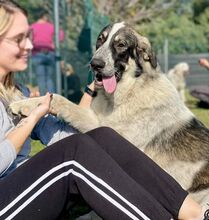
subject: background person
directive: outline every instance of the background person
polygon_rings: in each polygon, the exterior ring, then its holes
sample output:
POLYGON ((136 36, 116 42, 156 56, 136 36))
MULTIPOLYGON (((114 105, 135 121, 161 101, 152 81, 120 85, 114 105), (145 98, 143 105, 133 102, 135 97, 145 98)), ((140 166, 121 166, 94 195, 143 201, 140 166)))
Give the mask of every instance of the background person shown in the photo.
MULTIPOLYGON (((55 33, 54 24, 50 22, 49 15, 46 10, 40 9, 39 13, 38 14, 38 20, 30 25, 33 33, 33 40, 32 61, 33 67, 35 71, 37 81, 39 89, 41 95, 44 95, 47 91, 52 93, 55 92, 54 79, 53 79, 55 64, 55 56, 54 35, 55 33)), ((64 32, 60 30, 60 41, 64 41, 64 32)))
POLYGON ((199 64, 204 67, 208 69, 209 71, 209 61, 207 59, 203 58, 202 57, 199 61, 199 64))
POLYGON ((81 89, 81 84, 79 76, 75 73, 73 66, 69 63, 66 63, 65 65, 64 61, 61 61, 61 65, 62 79, 61 77, 63 91, 63 95, 71 101, 78 104, 80 101, 83 95, 82 88, 81 89), (66 82, 67 91, 63 90, 65 89, 65 84, 66 82))

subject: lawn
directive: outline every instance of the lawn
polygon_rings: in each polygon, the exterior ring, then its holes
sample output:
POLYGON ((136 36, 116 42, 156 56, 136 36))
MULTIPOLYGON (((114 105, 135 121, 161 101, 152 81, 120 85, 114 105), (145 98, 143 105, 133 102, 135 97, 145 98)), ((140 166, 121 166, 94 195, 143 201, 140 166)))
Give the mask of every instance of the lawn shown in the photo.
POLYGON ((197 99, 192 97, 187 90, 186 94, 186 98, 187 100, 186 104, 196 117, 209 128, 209 109, 206 109, 197 107, 198 100, 197 99))

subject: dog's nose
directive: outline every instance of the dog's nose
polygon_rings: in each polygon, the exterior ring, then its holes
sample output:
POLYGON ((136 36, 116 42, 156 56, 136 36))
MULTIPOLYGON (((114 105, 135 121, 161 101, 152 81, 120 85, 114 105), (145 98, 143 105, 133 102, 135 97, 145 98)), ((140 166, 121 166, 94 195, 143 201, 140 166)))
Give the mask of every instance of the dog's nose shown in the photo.
POLYGON ((103 69, 105 66, 105 62, 104 61, 100 59, 95 58, 91 60, 93 61, 90 62, 90 64, 92 68, 92 69, 96 70, 103 69))

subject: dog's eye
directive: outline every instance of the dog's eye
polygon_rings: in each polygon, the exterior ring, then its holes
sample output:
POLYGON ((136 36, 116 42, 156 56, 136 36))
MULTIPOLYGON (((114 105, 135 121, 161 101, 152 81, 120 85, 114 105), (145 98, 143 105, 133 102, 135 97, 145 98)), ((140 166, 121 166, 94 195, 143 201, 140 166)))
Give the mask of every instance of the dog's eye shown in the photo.
POLYGON ((98 37, 96 44, 96 49, 98 49, 105 41, 105 39, 103 35, 102 35, 98 37))
POLYGON ((123 49, 121 50, 126 50, 128 46, 126 42, 124 41, 119 41, 121 42, 117 42, 115 45, 116 49, 118 48, 119 50, 123 49))
POLYGON ((123 43, 120 43, 116 46, 119 47, 125 47, 126 45, 126 44, 122 42, 123 43))

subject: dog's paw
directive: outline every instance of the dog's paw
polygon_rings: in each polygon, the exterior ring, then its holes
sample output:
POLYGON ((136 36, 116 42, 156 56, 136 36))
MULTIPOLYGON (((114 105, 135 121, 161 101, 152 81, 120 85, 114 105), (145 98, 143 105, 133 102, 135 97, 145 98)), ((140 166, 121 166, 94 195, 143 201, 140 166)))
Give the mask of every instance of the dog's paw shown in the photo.
POLYGON ((27 103, 20 101, 16 101, 18 102, 14 102, 9 105, 9 108, 10 112, 11 112, 16 115, 20 115, 27 116, 30 114, 31 110, 30 106, 26 104, 27 103))
POLYGON ((31 111, 37 107, 41 102, 41 99, 39 98, 28 98, 30 99, 19 100, 21 101, 12 102, 9 106, 9 111, 13 113, 13 114, 27 116, 31 113, 31 111))

